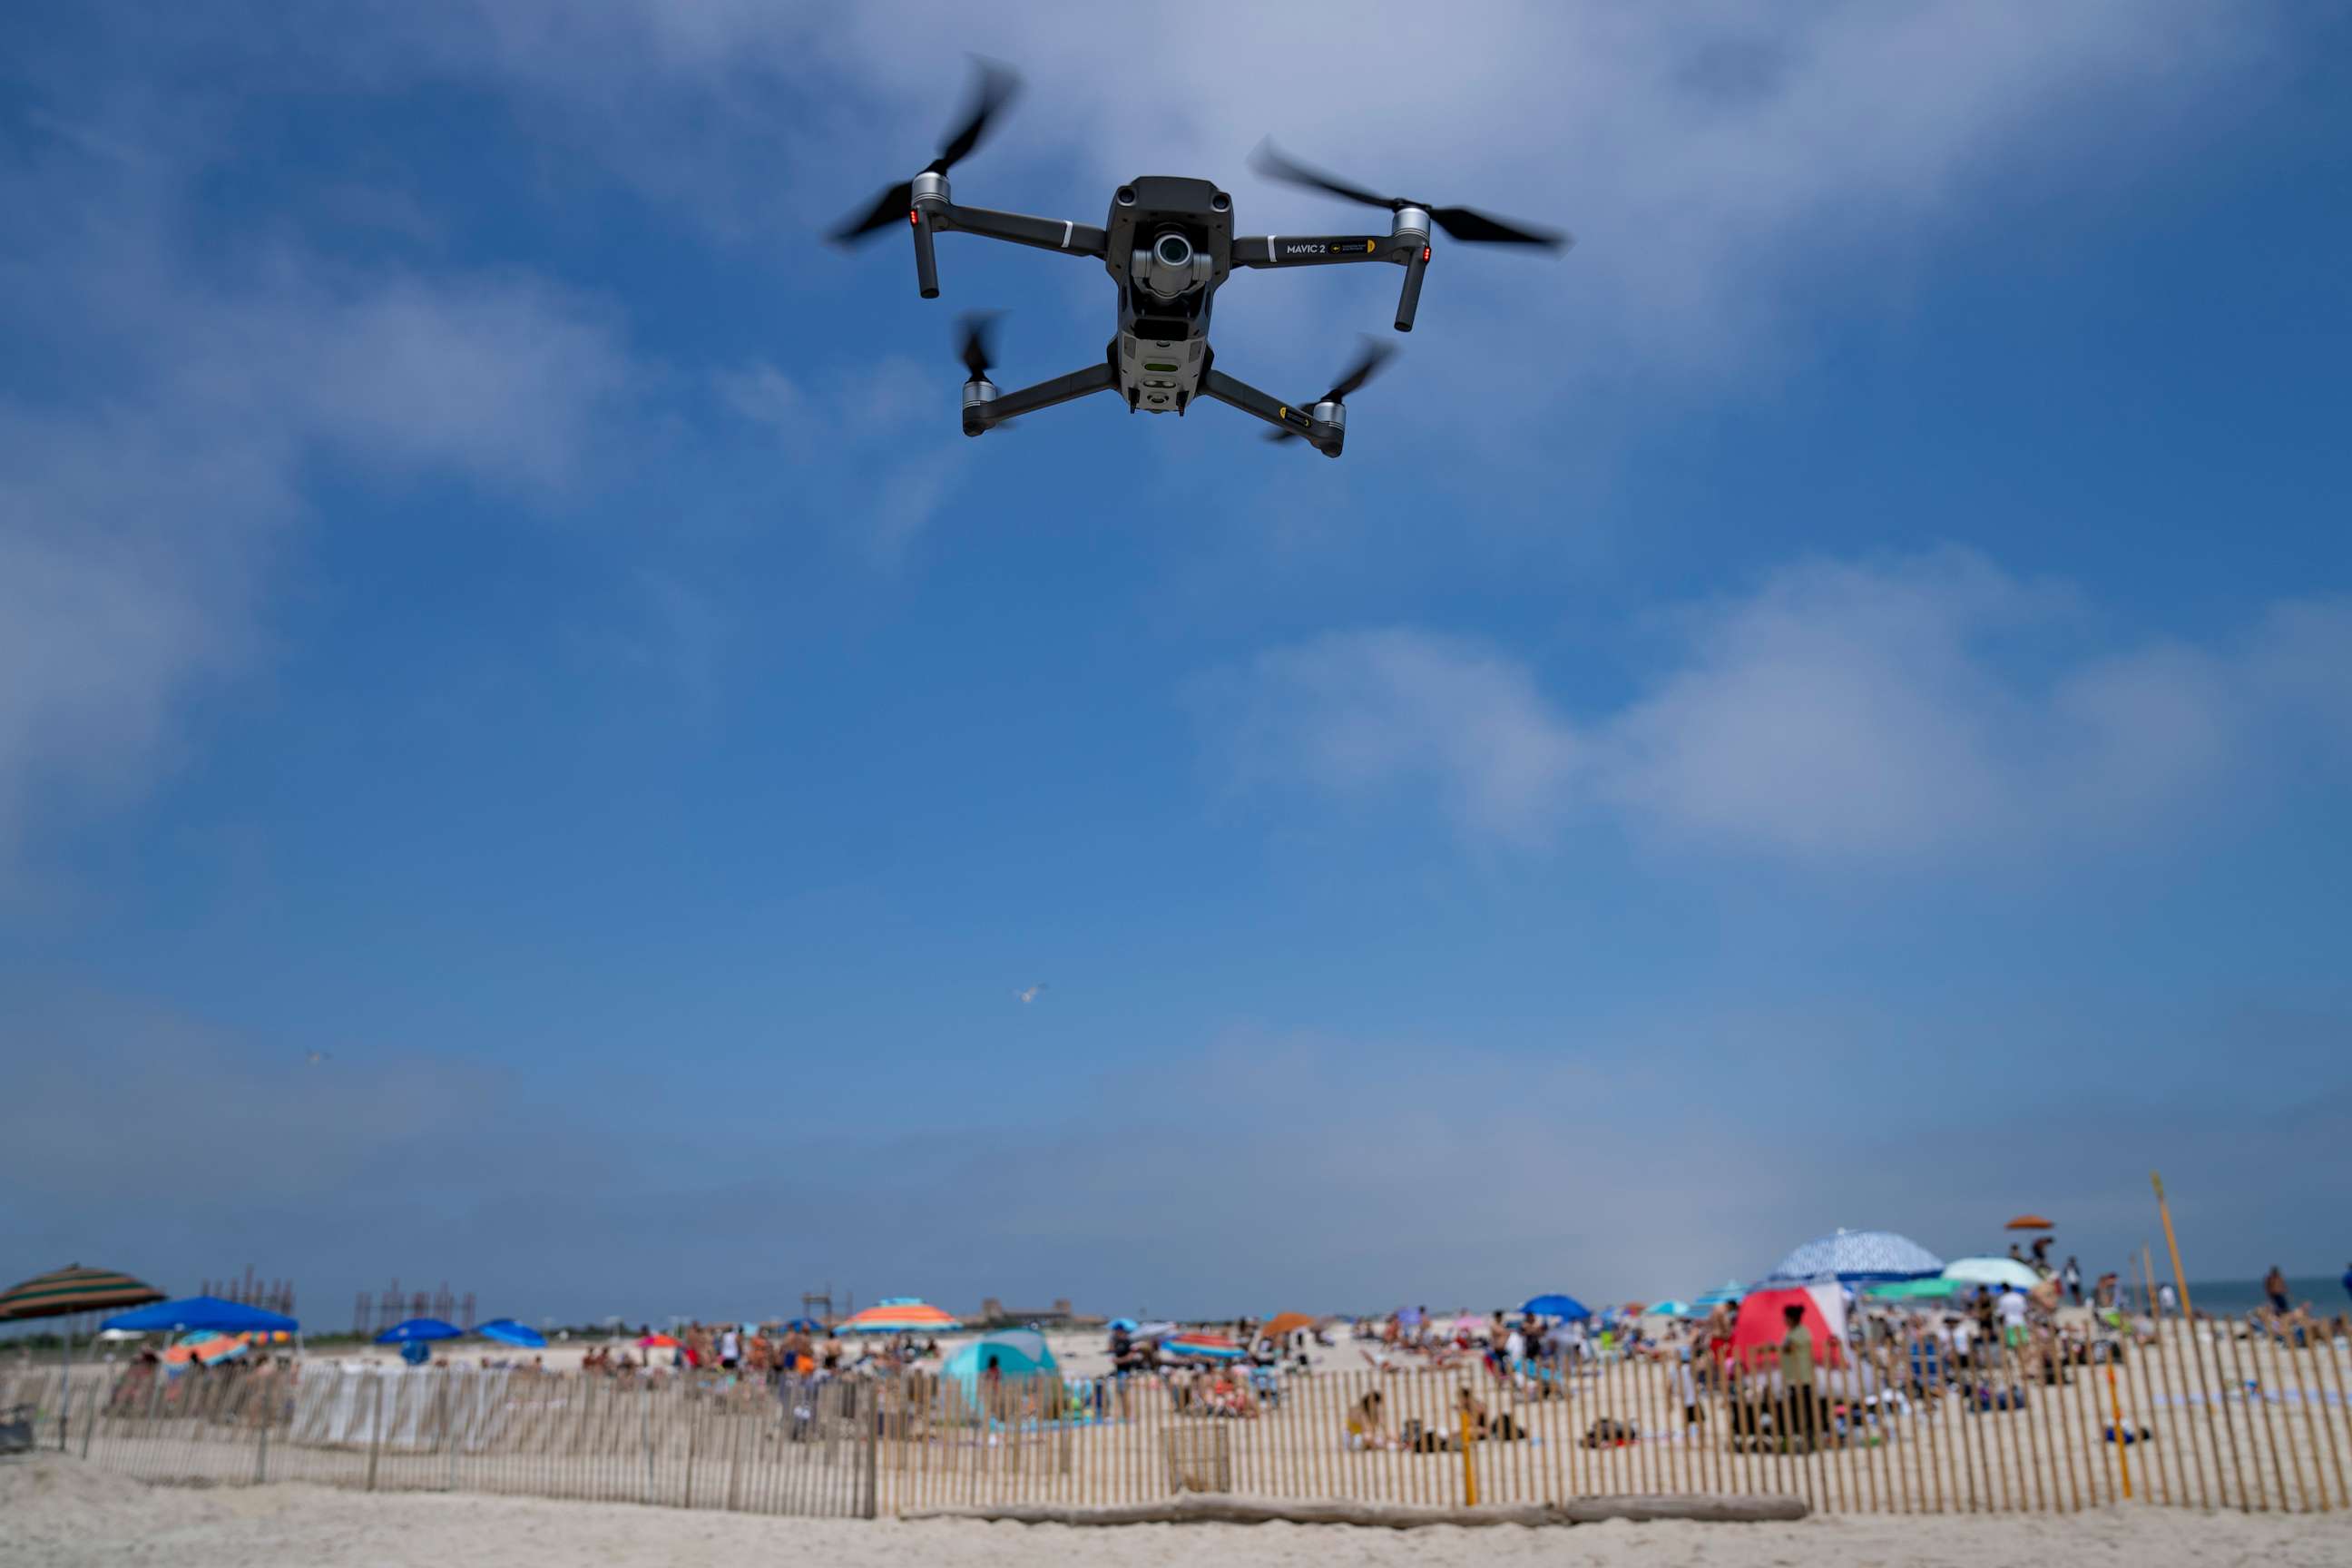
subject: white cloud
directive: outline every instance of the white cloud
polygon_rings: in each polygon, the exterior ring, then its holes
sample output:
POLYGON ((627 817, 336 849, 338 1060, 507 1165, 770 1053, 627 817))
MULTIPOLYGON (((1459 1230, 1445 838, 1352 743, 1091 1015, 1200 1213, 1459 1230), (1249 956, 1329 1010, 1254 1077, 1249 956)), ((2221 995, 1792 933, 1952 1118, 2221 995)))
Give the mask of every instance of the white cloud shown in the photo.
POLYGON ((1780 572, 1754 594, 1677 614, 1677 652, 1614 710, 1580 718, 1544 694, 1526 666, 1481 644, 1404 628, 1335 635, 1269 653, 1209 688, 1220 699, 1212 728, 1243 782, 1288 781, 1339 794, 1423 784, 1469 833, 1538 841, 1580 811, 1609 810, 1655 837, 1806 860, 1885 862, 2136 843, 2232 791, 2284 784, 2305 756, 2341 763, 2352 731, 2352 603, 2281 603, 2244 638, 2204 647, 2171 642, 2034 658, 2039 641, 2080 637, 2084 616, 2066 590, 2010 578, 1976 555, 1950 552, 1887 565, 1811 563, 1780 572))
POLYGON ((771 435, 790 459, 824 474, 847 471, 850 501, 835 510, 855 532, 856 545, 872 563, 886 570, 898 568, 948 500, 966 459, 961 438, 942 447, 937 437, 943 422, 954 419, 955 378, 923 368, 904 356, 887 356, 867 365, 821 374, 814 386, 764 361, 718 372, 711 380, 714 395, 726 413, 771 435))
POLYGON ((511 493, 558 493, 575 479, 604 414, 628 391, 633 371, 612 322, 572 296, 528 278, 351 269, 284 249, 247 258, 232 283, 192 275, 171 203, 144 174, 118 186, 89 166, 37 169, 5 194, 74 192, 9 260, 13 293, 0 321, 26 363, 72 367, 50 385, 22 377, 0 402, 0 864, 40 805, 104 805, 135 795, 170 754, 175 709, 195 684, 239 667, 255 651, 257 610, 278 534, 305 513, 308 468, 325 458, 379 472, 448 474, 511 493))

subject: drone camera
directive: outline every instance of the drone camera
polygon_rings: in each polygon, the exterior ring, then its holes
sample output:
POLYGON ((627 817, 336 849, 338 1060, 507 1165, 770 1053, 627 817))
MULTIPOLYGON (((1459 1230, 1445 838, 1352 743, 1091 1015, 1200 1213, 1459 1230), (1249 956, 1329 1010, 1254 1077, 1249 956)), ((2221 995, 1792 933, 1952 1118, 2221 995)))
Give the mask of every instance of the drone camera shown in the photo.
POLYGON ((1208 283, 1213 275, 1213 259, 1206 250, 1197 247, 1192 237, 1180 227, 1161 229, 1149 247, 1135 250, 1130 272, 1137 285, 1158 299, 1177 300, 1208 283))

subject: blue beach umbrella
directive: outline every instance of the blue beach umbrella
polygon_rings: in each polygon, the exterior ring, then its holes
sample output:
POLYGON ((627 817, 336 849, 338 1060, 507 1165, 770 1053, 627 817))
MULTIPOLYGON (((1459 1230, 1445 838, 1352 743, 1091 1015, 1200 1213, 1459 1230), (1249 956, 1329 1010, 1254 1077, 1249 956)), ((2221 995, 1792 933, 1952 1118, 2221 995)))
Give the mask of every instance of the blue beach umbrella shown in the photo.
POLYGON ((1724 1285, 1695 1298, 1693 1305, 1702 1307, 1710 1307, 1722 1304, 1738 1304, 1746 1292, 1746 1287, 1736 1281, 1727 1281, 1724 1285))
POLYGON ((541 1333, 511 1319, 500 1319, 480 1324, 475 1331, 481 1336, 506 1344, 521 1348, 544 1349, 548 1342, 541 1333))
POLYGON ((443 1321, 428 1318, 405 1320, 376 1335, 374 1342, 381 1344, 403 1344, 463 1338, 463 1331, 443 1321))
POLYGON ((1767 1283, 1801 1283, 1832 1278, 1845 1284, 1875 1283, 1931 1277, 1943 1271, 1945 1261, 1906 1237, 1886 1231, 1856 1231, 1841 1229, 1803 1244, 1785 1256, 1765 1279, 1767 1283))
POLYGON ((1589 1319, 1592 1315, 1590 1310, 1571 1296, 1561 1293, 1549 1293, 1536 1296, 1525 1302, 1519 1310, 1520 1314, 1575 1321, 1589 1319))

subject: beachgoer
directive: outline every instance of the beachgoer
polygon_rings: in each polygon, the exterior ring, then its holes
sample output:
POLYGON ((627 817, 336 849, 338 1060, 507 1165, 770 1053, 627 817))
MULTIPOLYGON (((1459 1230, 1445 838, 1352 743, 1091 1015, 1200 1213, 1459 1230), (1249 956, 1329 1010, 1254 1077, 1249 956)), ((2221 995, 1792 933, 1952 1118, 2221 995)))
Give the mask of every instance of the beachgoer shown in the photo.
POLYGON ((1815 1427, 1815 1396, 1814 1386, 1816 1347, 1814 1335, 1805 1322, 1803 1307, 1793 1303, 1783 1309, 1786 1331, 1780 1346, 1780 1368, 1793 1431, 1802 1434, 1810 1447, 1815 1427))
POLYGON ((733 1371, 739 1366, 740 1359, 740 1342, 738 1330, 730 1326, 718 1336, 717 1350, 719 1364, 724 1370, 733 1371))
POLYGON ((2163 1310, 2169 1312, 2178 1311, 2178 1298, 2174 1286, 2168 1282, 2159 1284, 2158 1294, 2158 1302, 2163 1310))
POLYGON ((2263 1289, 2274 1311, 2283 1315, 2291 1310, 2287 1290, 2287 1281, 2281 1268, 2274 1264, 2263 1278, 2263 1289))
POLYGON ((2031 1263, 2037 1272, 2045 1275, 2051 1272, 2047 1256, 2053 1240, 2050 1236, 2045 1235, 2036 1238, 2031 1248, 2031 1263))
POLYGON ((2062 1271, 2062 1279, 2068 1296, 2074 1304, 2080 1306, 2082 1301, 2082 1273, 2077 1258, 2070 1254, 2062 1271))
POLYGON ((1393 1449, 1401 1445, 1387 1428, 1383 1393, 1376 1388, 1368 1392, 1351 1409, 1347 1419, 1347 1433, 1353 1446, 1383 1450, 1393 1449))
POLYGON ((2347 1269, 2343 1277, 2342 1283, 2348 1296, 2352 1296, 2352 1264, 2347 1264, 2347 1269))
POLYGON ((2013 1350, 2022 1348, 2026 1338, 2027 1297, 2013 1287, 2004 1290, 1998 1302, 1998 1310, 2004 1342, 2013 1350))

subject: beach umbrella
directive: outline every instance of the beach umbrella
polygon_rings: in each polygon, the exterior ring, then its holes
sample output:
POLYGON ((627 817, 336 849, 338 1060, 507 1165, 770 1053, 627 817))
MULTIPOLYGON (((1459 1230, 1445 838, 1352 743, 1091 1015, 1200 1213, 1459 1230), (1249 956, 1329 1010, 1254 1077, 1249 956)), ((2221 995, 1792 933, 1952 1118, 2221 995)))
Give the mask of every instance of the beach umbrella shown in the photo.
POLYGON ((1113 1331, 1122 1331, 1133 1334, 1140 1326, 1136 1319, 1122 1317, 1110 1320, 1106 1328, 1113 1331))
POLYGON ((1882 1283, 1866 1287, 1864 1293, 1875 1300, 1946 1300, 1964 1287, 1960 1281, 1943 1276, 1926 1279, 1882 1283))
POLYGON ((1294 1311, 1280 1312, 1265 1321, 1259 1330, 1262 1335, 1278 1343, 1291 1333, 1317 1327, 1318 1320, 1306 1314, 1294 1311))
POLYGON ((197 1330, 257 1334, 290 1334, 299 1330, 296 1319, 255 1307, 204 1295, 175 1300, 161 1301, 108 1318, 100 1325, 103 1331, 131 1332, 183 1332, 197 1330))
POLYGON ((461 1338, 464 1331, 445 1321, 430 1318, 417 1318, 404 1321, 375 1335, 374 1342, 381 1344, 408 1344, 461 1338))
POLYGON ((2041 1282, 2041 1277, 2028 1266, 2009 1258, 1985 1256, 1958 1258, 1942 1270, 1942 1278, 1961 1285, 1979 1285, 2031 1289, 2041 1282))
POLYGON ((2054 1224, 2046 1218, 2033 1215, 2024 1215, 2013 1218, 2007 1222, 2005 1229, 2018 1231, 2054 1230, 2054 1224))
POLYGON ((510 1319, 499 1319, 480 1324, 475 1331, 483 1337, 503 1343, 520 1348, 542 1349, 548 1344, 545 1337, 537 1331, 510 1319))
POLYGON ((635 1342, 639 1348, 678 1348, 682 1342, 667 1333, 650 1333, 639 1338, 635 1342))
MULTIPOLYGON (((118 1271, 83 1267, 77 1263, 23 1281, 0 1295, 0 1321, 21 1321, 132 1307, 163 1300, 165 1293, 142 1281, 118 1271)), ((68 1416, 69 1411, 73 1338, 69 1328, 63 1337, 63 1375, 60 1387, 58 1438, 60 1452, 66 1447, 68 1416)))
POLYGON ((1855 1231, 1843 1228, 1808 1242, 1788 1253, 1765 1278, 1768 1284, 1799 1283, 1833 1277, 1842 1283, 1855 1284, 1927 1277, 1942 1271, 1943 1260, 1907 1237, 1887 1231, 1855 1231))
POLYGON ((935 1332, 952 1331, 961 1327, 960 1321, 943 1310, 913 1298, 888 1299, 855 1314, 836 1326, 837 1333, 935 1332))
POLYGON ((781 1326, 782 1331, 814 1334, 824 1332, 823 1325, 805 1316, 785 1321, 781 1326))
POLYGON ((1746 1287, 1736 1281, 1727 1281, 1724 1285, 1694 1298, 1694 1306, 1709 1307, 1723 1304, 1737 1304, 1745 1294, 1746 1287))
POLYGON ((1669 1317, 1681 1317, 1688 1315, 1692 1310, 1690 1304, 1677 1300, 1669 1300, 1650 1305, 1647 1310, 1650 1314, 1669 1317))
POLYGON ((1574 1321, 1583 1320, 1591 1317, 1591 1310, 1572 1296, 1562 1293, 1547 1293, 1532 1297, 1519 1307, 1519 1314, 1574 1321))

